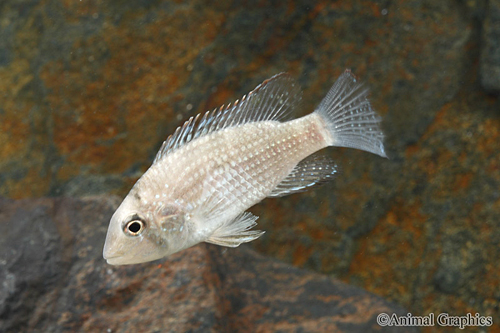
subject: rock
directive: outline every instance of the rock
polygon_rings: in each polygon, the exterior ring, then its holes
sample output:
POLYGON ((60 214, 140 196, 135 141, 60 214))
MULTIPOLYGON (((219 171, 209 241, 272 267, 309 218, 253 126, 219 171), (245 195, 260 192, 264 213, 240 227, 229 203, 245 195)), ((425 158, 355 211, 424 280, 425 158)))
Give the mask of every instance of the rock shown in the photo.
MULTIPOLYGON (((0 331, 45 331, 56 332, 81 330, 106 332, 123 331, 215 332, 232 331, 254 332, 259 331, 331 331, 362 332, 380 329, 376 322, 377 315, 382 312, 405 314, 402 308, 365 291, 319 274, 302 270, 260 255, 247 247, 228 249, 206 244, 201 244, 159 261, 131 266, 110 266, 103 260, 101 252, 108 221, 117 202, 107 198, 80 199, 0 200, 0 238, 0 274, 2 281, 0 299, 0 331)), ((392 331, 411 331, 398 328, 392 331)))
POLYGON ((486 16, 483 22, 482 31, 483 36, 482 38, 480 71, 481 79, 481 83, 484 89, 493 92, 500 92, 500 0, 488 0, 488 9, 486 12, 486 16))
MULTIPOLYGON (((125 195, 150 164, 163 140, 190 116, 232 102, 275 73, 289 71, 304 89, 303 104, 298 116, 311 112, 343 69, 350 68, 370 88, 372 104, 382 116, 388 159, 349 149, 329 149, 324 152, 337 162, 340 172, 335 181, 317 190, 277 199, 268 199, 251 209, 267 236, 249 244, 261 253, 301 267, 331 275, 403 305, 412 313, 448 313, 459 316, 474 312, 494 317, 492 330, 500 330, 500 293, 498 273, 500 233, 500 157, 498 153, 500 94, 485 93, 485 88, 494 93, 498 63, 498 0, 304 1, 213 1, 209 7, 205 1, 120 1, 0 0, 0 196, 15 198, 109 194, 125 195)), ((68 260, 63 256, 53 268, 55 278, 67 272, 68 260)), ((5 290, 11 290, 22 276, 1 276, 5 290)), ((46 293, 43 275, 30 288, 46 293)), ((57 242, 40 237, 57 254, 57 242)), ((40 253, 35 266, 48 260, 40 253)), ((22 289, 15 295, 24 299, 22 289)))

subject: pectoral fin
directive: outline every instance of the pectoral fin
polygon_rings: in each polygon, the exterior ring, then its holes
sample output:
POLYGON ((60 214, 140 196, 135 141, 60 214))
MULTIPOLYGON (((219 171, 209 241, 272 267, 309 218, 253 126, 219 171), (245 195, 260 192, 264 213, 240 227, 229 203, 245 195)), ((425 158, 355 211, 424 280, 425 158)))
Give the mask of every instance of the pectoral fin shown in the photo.
POLYGON ((321 154, 314 154, 302 160, 282 182, 272 191, 268 197, 279 197, 295 193, 303 192, 316 186, 319 186, 333 179, 337 171, 337 167, 333 161, 327 157, 321 154))
POLYGON ((206 242, 222 246, 231 247, 236 247, 243 243, 249 242, 254 240, 261 236, 264 232, 259 230, 249 230, 257 224, 256 221, 258 217, 251 214, 251 213, 246 212, 241 214, 233 220, 225 224, 215 231, 206 241, 206 242))

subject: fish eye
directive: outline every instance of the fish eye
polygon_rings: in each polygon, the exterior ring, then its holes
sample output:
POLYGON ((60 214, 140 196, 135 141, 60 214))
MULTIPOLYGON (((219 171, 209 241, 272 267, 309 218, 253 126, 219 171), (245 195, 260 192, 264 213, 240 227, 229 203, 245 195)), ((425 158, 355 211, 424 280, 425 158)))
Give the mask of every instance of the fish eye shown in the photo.
POLYGON ((125 233, 131 236, 136 236, 140 235, 145 228, 145 223, 140 220, 136 219, 131 221, 130 221, 125 225, 124 230, 125 233))

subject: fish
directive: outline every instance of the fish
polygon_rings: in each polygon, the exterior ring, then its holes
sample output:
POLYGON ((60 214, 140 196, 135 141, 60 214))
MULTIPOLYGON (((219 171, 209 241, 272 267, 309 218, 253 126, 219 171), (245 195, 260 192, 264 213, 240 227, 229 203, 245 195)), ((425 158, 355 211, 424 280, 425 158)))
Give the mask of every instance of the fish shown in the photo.
POLYGON ((258 218, 246 210, 268 197, 279 197, 304 191, 323 184, 334 178, 339 170, 333 160, 317 152, 329 146, 355 148, 386 157, 383 141, 384 135, 381 129, 381 118, 372 107, 368 99, 368 89, 347 69, 337 80, 313 112, 298 119, 292 116, 301 103, 302 91, 290 74, 280 73, 266 80, 249 93, 233 103, 190 118, 164 141, 149 169, 138 180, 111 217, 104 245, 103 258, 111 265, 136 264, 160 259, 203 242, 229 247, 235 247, 261 237, 265 232, 253 229, 258 218))

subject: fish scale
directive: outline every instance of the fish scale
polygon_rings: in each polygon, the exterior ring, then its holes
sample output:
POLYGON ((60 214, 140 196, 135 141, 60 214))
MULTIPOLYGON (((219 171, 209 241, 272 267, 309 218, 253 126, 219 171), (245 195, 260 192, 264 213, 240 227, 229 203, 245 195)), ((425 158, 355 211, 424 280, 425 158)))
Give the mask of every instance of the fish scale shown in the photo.
POLYGON ((106 238, 103 254, 109 264, 130 264, 154 260, 202 242, 207 242, 223 246, 234 247, 262 236, 263 231, 253 230, 257 217, 245 211, 267 197, 277 197, 300 192, 329 181, 338 172, 334 162, 314 153, 328 146, 340 146, 361 149, 385 157, 379 118, 367 100, 367 91, 348 70, 337 81, 314 112, 298 119, 289 118, 301 101, 301 90, 288 74, 279 74, 264 82, 246 96, 233 104, 191 118, 163 143, 152 165, 136 183, 112 217, 106 238))
MULTIPOLYGON (((318 125, 319 119, 315 114, 285 123, 271 122, 252 123, 214 133, 202 142, 192 142, 185 146, 179 151, 180 155, 185 154, 183 150, 191 152, 179 164, 176 155, 168 156, 150 170, 156 173, 154 169, 163 170, 183 170, 190 169, 181 173, 181 179, 194 170, 204 170, 195 177, 187 177, 186 181, 181 183, 177 182, 172 178, 169 188, 171 197, 181 198, 185 202, 196 202, 192 209, 197 210, 204 200, 200 198, 203 192, 212 188, 221 193, 226 206, 234 205, 234 211, 246 209, 267 196, 271 191, 293 168, 299 161, 320 149, 326 147, 326 143, 318 125), (204 163, 196 157, 205 155, 209 156, 209 163, 204 163), (228 190, 230 183, 234 188, 228 190), (281 164, 278 169, 275 164, 281 164), (309 133, 315 133, 312 137, 309 133)), ((236 213, 231 214, 228 210, 226 218, 234 218, 236 213)), ((224 220, 218 223, 223 224, 224 220)))

